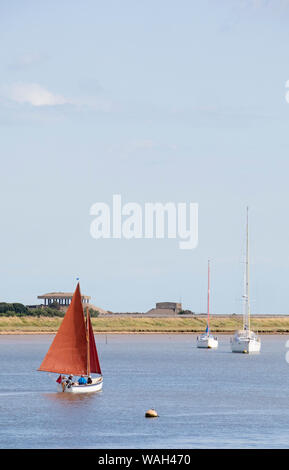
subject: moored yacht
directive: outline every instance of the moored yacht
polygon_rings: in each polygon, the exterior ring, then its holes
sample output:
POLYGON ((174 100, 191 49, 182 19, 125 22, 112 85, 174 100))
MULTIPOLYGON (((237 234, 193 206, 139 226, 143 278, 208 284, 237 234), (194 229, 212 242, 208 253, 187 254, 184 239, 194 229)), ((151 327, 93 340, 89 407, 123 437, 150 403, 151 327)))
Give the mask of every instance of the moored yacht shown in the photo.
POLYGON ((208 261, 208 287, 207 308, 207 325, 205 333, 204 333, 197 337, 197 347, 200 348, 205 348, 209 349, 218 347, 218 339, 211 334, 210 331, 210 261, 208 261))
POLYGON ((200 348, 205 348, 210 349, 217 348, 218 346, 218 339, 211 334, 206 332, 197 337, 197 347, 200 348))
POLYGON ((238 330, 235 334, 231 341, 232 351, 233 352, 248 353, 259 352, 261 347, 261 343, 260 339, 253 331, 244 329, 242 330, 238 330))
POLYGON ((257 334, 250 330, 250 313, 249 290, 249 258, 248 225, 248 206, 247 208, 247 213, 246 236, 246 259, 245 266, 246 264, 245 273, 245 290, 243 298, 244 302, 243 323, 243 329, 236 331, 233 338, 231 338, 231 346, 232 352, 246 353, 250 353, 259 352, 261 348, 261 342, 260 338, 257 334))

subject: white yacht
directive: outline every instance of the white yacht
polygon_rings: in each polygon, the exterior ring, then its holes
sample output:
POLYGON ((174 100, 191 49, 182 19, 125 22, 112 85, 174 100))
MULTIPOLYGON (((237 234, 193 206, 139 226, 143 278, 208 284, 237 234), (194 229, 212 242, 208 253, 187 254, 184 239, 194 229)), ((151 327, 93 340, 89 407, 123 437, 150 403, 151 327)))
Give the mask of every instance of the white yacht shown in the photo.
POLYGON ((259 337, 252 331, 245 329, 236 331, 235 335, 231 340, 232 352, 249 353, 259 352, 261 348, 261 342, 259 337))
POLYGON ((244 300, 243 325, 243 329, 236 331, 233 338, 231 338, 231 346, 232 352, 247 353, 255 353, 260 351, 261 347, 261 342, 260 338, 257 334, 250 330, 250 313, 249 290, 249 258, 248 225, 248 206, 247 208, 247 213, 246 236, 246 259, 245 266, 246 264, 245 273, 245 290, 243 298, 244 300))
POLYGON ((206 332, 197 337, 197 347, 200 348, 212 349, 218 347, 218 339, 208 332, 206 332))
POLYGON ((207 313, 208 317, 207 322, 206 332, 197 337, 197 347, 200 348, 204 348, 209 349, 218 347, 218 339, 211 334, 210 333, 210 322, 209 324, 210 318, 210 261, 208 261, 208 288, 207 309, 207 313))

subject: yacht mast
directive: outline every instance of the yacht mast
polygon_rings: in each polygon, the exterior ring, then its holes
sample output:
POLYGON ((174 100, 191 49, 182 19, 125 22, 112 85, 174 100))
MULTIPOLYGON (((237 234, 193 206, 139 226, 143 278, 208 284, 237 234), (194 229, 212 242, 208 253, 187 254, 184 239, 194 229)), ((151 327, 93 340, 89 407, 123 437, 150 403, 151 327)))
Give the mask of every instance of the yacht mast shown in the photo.
POLYGON ((208 288, 207 305, 207 313, 208 317, 207 324, 208 334, 209 332, 209 327, 210 329, 209 323, 210 305, 210 260, 208 260, 208 288))
POLYGON ((244 317, 243 321, 244 325, 244 330, 250 330, 250 316, 249 287, 249 244, 248 227, 249 223, 248 222, 248 206, 247 208, 247 212, 246 231, 246 258, 245 279, 245 283, 244 304, 244 317))

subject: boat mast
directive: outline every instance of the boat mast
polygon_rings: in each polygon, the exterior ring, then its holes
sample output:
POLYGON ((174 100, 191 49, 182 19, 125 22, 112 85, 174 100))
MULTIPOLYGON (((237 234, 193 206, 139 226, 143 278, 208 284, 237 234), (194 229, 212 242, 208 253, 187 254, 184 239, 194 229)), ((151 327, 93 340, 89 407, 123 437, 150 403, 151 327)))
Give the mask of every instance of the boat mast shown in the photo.
POLYGON ((245 279, 245 283, 244 304, 245 302, 244 309, 244 330, 250 330, 250 313, 249 292, 249 244, 248 227, 249 223, 248 222, 248 206, 247 208, 247 212, 246 231, 246 258, 245 279))
POLYGON ((208 287, 207 304, 207 315, 208 317, 207 324, 208 334, 209 332, 209 322, 210 304, 210 260, 208 260, 208 287))
POLYGON ((87 376, 91 375, 90 374, 90 345, 89 328, 89 315, 88 306, 86 309, 86 323, 87 347, 87 376))

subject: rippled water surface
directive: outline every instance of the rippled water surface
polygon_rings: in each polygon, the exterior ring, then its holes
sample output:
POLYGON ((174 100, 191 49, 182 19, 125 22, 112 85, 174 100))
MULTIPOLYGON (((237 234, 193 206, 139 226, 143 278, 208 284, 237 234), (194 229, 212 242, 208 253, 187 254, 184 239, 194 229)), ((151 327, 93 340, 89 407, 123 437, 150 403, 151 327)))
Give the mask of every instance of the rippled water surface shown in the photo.
POLYGON ((36 371, 53 340, 53 335, 28 335, 20 336, 0 335, 0 419, 0 448, 152 448, 289 448, 289 364, 285 361, 287 336, 262 336, 262 352, 257 355, 234 354, 230 352, 229 336, 219 336, 219 350, 196 349, 196 335, 103 335, 95 336, 104 376, 103 391, 96 394, 75 396, 56 392, 56 375, 36 371), (146 419, 143 414, 150 408, 155 408, 160 416, 156 419, 146 419))

